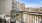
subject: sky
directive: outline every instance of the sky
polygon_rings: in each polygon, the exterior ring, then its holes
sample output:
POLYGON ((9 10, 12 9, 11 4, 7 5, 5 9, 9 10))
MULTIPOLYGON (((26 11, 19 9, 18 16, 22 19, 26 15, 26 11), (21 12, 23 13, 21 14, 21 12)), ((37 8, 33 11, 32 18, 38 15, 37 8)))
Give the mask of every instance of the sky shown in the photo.
POLYGON ((42 7, 42 0, 18 0, 18 2, 26 4, 25 5, 25 7, 42 7))

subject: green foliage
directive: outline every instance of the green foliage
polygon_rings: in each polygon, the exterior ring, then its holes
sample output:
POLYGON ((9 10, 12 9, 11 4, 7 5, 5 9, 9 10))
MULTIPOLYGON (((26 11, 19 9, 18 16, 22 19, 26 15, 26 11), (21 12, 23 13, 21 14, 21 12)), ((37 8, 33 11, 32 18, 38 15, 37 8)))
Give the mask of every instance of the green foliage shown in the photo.
POLYGON ((16 14, 16 15, 13 16, 15 17, 20 16, 18 15, 20 14, 16 14))

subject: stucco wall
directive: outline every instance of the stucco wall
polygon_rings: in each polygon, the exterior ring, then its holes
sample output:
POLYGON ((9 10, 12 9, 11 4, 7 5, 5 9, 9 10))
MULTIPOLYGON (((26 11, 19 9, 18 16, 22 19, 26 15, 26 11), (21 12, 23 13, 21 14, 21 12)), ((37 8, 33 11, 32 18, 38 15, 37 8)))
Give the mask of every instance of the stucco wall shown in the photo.
POLYGON ((12 7, 12 0, 0 0, 0 14, 6 13, 4 14, 9 15, 10 15, 10 14, 12 7))
POLYGON ((10 14, 12 7, 12 0, 5 0, 5 13, 6 15, 10 15, 10 14))
POLYGON ((0 14, 1 14, 5 13, 4 2, 4 0, 0 0, 0 14))

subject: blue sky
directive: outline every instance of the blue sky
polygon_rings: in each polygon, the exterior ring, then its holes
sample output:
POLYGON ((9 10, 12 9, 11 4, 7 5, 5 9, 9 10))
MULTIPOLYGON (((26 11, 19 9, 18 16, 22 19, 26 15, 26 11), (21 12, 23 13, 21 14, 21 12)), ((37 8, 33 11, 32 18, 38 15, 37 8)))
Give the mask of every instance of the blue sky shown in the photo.
POLYGON ((18 2, 26 4, 25 5, 25 7, 41 7, 42 5, 42 0, 18 0, 18 2))

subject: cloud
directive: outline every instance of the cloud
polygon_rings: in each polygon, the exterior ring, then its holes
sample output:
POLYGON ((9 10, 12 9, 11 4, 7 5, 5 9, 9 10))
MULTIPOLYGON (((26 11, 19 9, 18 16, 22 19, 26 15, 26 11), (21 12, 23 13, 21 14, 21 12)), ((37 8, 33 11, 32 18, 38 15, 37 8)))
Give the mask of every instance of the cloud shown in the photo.
POLYGON ((25 7, 41 7, 42 5, 42 4, 36 4, 32 3, 30 4, 26 4, 25 7))
POLYGON ((37 7, 38 4, 30 5, 32 4, 28 4, 24 6, 27 7, 37 7))

